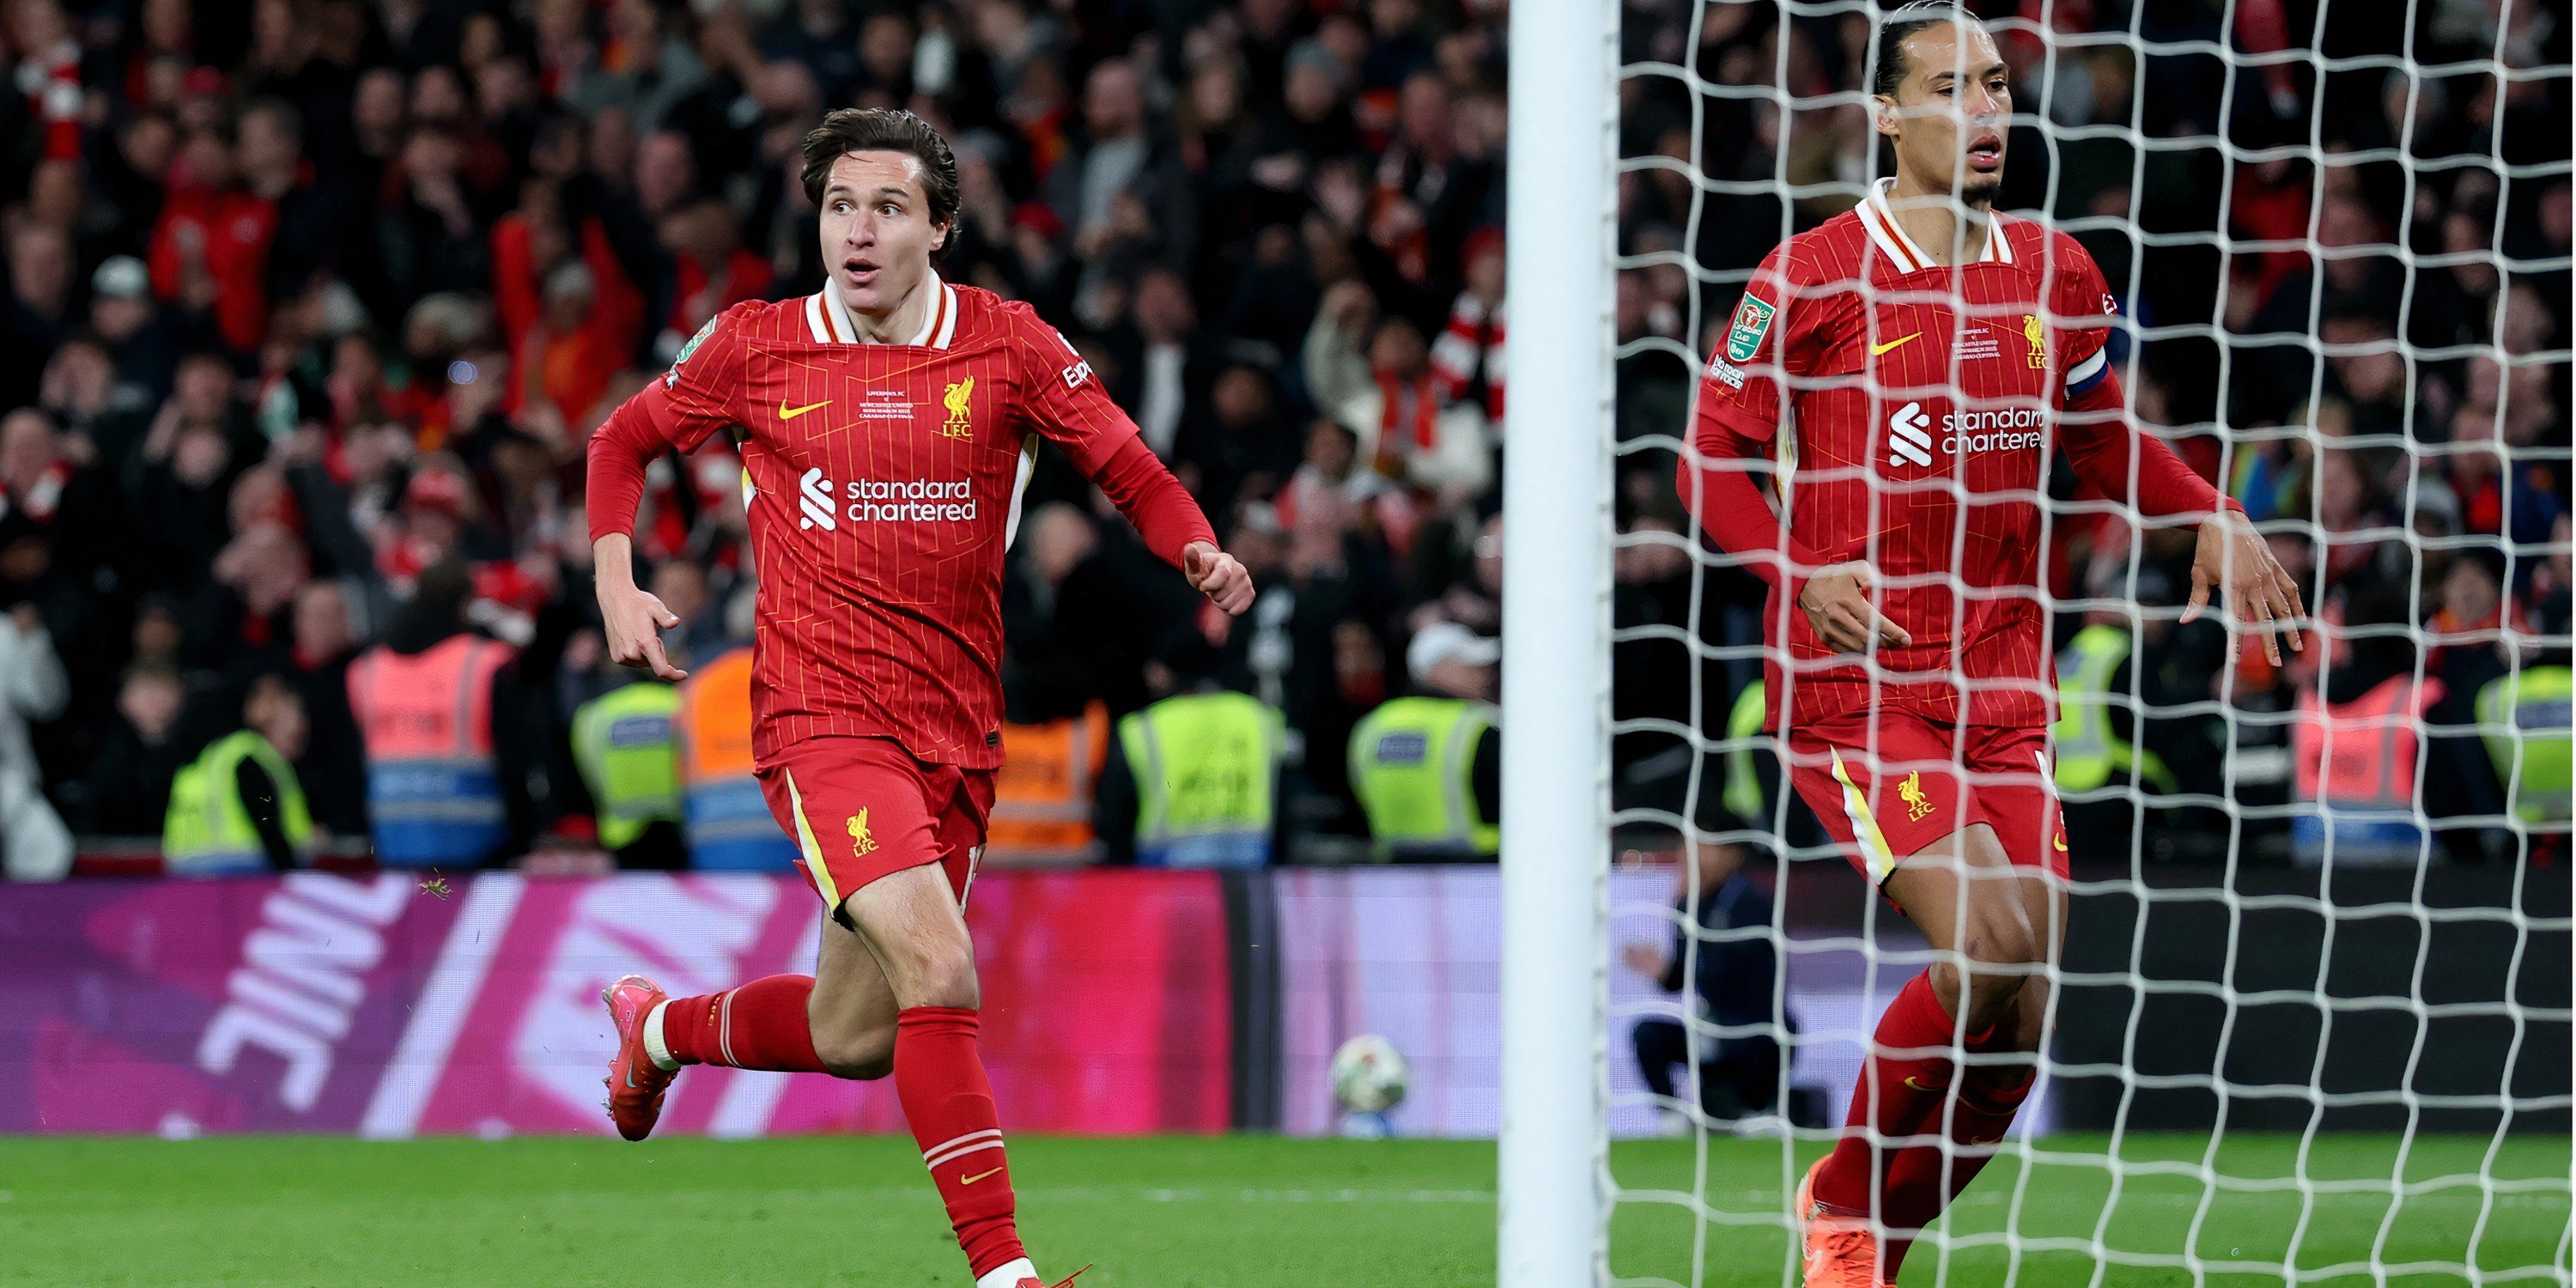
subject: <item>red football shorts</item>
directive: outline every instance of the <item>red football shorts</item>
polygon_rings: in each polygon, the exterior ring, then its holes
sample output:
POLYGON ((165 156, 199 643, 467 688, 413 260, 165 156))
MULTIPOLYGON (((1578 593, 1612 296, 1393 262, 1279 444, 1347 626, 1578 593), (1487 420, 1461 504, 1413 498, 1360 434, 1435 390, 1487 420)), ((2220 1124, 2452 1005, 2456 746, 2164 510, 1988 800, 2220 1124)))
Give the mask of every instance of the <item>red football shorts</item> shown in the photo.
POLYGON ((994 798, 993 773, 921 761, 894 740, 876 737, 814 737, 790 746, 757 772, 763 794, 775 818, 802 851, 797 864, 836 919, 847 897, 889 874, 932 863, 940 863, 962 907, 981 851, 994 798))
POLYGON ((1883 884, 1904 860, 1944 837, 1980 822, 1992 826, 2013 865, 2043 867, 2062 878, 2068 873, 2065 838, 2052 783, 2053 773, 2042 728, 1939 725, 1911 713, 1881 710, 1874 721, 1860 715, 1791 731, 1787 741, 1792 782, 1855 866, 1876 885, 1883 884))

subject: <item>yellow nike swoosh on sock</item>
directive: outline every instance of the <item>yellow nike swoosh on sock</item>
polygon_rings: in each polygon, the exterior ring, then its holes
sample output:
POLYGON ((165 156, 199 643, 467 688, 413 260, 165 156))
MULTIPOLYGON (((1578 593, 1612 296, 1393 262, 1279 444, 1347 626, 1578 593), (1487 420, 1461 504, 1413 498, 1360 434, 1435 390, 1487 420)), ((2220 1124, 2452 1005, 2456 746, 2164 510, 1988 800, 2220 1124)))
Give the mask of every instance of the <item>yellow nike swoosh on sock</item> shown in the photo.
POLYGON ((966 1185, 971 1185, 995 1175, 1005 1169, 998 1166, 983 1172, 962 1177, 961 1184, 966 1185))

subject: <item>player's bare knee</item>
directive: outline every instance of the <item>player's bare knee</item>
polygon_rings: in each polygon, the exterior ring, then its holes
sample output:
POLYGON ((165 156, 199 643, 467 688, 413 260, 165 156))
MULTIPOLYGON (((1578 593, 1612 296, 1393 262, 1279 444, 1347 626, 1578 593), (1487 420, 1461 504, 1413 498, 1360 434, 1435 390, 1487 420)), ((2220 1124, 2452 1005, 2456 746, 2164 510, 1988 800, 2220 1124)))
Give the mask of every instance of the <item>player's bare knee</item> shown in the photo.
POLYGON ((1964 1013, 1969 1028, 1984 1028, 2006 1015, 2033 977, 2031 968, 2041 961, 2040 941, 2027 927, 2010 920, 1993 921, 1975 920, 1967 926, 1957 949, 1964 962, 1944 962, 1935 967, 1934 986, 1944 1002, 1952 1007, 1953 1015, 1964 1013))
POLYGON ((905 1006, 922 1006, 974 1008, 980 1005, 980 994, 971 944, 961 941, 918 945, 916 959, 909 964, 906 992, 911 995, 900 999, 905 1006))

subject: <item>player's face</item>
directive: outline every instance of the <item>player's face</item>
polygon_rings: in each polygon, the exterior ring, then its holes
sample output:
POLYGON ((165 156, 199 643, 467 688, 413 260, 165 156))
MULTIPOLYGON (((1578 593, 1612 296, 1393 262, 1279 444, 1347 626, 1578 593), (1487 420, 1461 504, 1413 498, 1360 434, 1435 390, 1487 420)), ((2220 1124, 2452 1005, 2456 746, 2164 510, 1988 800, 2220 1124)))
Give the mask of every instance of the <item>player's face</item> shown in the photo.
POLYGON ((1952 191, 1971 205, 1989 205, 2000 190, 2007 128, 2012 107, 2007 68, 1983 26, 1938 23, 1905 39, 1907 72, 1893 97, 1880 96, 1877 129, 1894 141, 1899 172, 1922 191, 1952 191))
POLYGON ((933 222, 921 175, 921 162, 909 152, 876 150, 845 153, 833 163, 821 200, 820 243, 822 259, 850 309, 877 315, 899 307, 928 274, 930 253, 947 233, 947 224, 933 222))

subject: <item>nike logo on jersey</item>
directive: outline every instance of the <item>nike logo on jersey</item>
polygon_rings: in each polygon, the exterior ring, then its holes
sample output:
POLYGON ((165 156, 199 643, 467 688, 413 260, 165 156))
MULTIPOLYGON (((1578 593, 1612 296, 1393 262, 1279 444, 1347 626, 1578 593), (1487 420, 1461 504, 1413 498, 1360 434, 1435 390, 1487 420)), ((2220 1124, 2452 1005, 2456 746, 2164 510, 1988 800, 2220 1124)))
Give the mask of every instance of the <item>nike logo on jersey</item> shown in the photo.
POLYGON ((1922 1092, 1939 1092, 1947 1089, 1947 1084, 1925 1084, 1915 1076, 1909 1075, 1904 1080, 1904 1085, 1911 1089, 1922 1092))
POLYGON ((1882 344, 1872 344, 1870 351, 1873 357, 1882 355, 1915 339, 1919 338, 1921 332, 1915 332, 1882 344))
POLYGON ((987 1179, 1003 1171, 1003 1167, 998 1166, 986 1171, 972 1175, 961 1177, 961 1184, 970 1186, 982 1180, 987 1179))
POLYGON ((830 399, 795 407, 789 407, 782 404, 780 414, 781 420, 791 420, 829 404, 830 399))
POLYGON ((2064 833, 2060 832, 2054 837, 2053 842, 2054 849, 2058 852, 2067 852, 2068 846, 2064 833))

